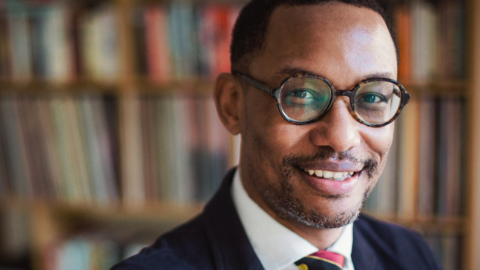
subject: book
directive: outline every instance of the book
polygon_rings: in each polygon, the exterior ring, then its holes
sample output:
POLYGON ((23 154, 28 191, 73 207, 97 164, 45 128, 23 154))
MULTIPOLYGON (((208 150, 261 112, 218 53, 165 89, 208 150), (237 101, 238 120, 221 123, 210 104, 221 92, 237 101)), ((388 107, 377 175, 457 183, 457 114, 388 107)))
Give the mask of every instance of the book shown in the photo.
POLYGON ((90 78, 95 79, 109 81, 115 80, 118 76, 119 70, 119 38, 117 18, 114 7, 109 6, 103 6, 88 13, 84 13, 79 20, 80 26, 81 54, 84 58, 83 63, 83 73, 90 78))
POLYGON ((33 195, 30 185, 28 176, 26 174, 27 166, 25 163, 25 146, 23 143, 23 136, 20 124, 20 119, 18 113, 18 106, 16 97, 12 95, 8 95, 3 97, 0 101, 1 119, 4 143, 7 163, 7 167, 9 171, 10 182, 12 183, 11 188, 12 193, 20 197, 31 198, 33 195))
POLYGON ((410 99, 408 106, 402 113, 399 118, 402 127, 400 131, 401 133, 399 138, 401 147, 399 147, 399 169, 398 180, 399 186, 398 201, 398 215, 403 218, 408 219, 414 219, 416 214, 417 199, 418 170, 419 130, 418 111, 419 113, 419 101, 415 99, 410 99))
POLYGON ((50 182, 52 193, 48 199, 51 199, 59 201, 66 201, 66 198, 62 188, 64 179, 62 179, 59 157, 56 151, 56 140, 54 134, 53 118, 51 112, 50 102, 51 98, 49 95, 45 97, 38 97, 33 100, 34 105, 38 114, 38 130, 36 131, 42 139, 40 143, 44 146, 40 155, 48 165, 45 169, 49 171, 49 175, 46 180, 50 182))
POLYGON ((61 240, 47 250, 49 260, 45 261, 44 264, 45 269, 59 270, 64 269, 76 269, 80 270, 87 269, 110 269, 115 263, 119 261, 120 254, 120 250, 117 244, 109 240, 98 237, 86 235, 80 235, 61 241, 61 240))
POLYGON ((142 151, 143 169, 145 195, 147 202, 155 202, 157 199, 158 188, 157 181, 157 175, 156 168, 159 164, 156 164, 157 159, 155 150, 156 142, 154 134, 154 101, 148 97, 142 97, 141 100, 140 112, 141 116, 142 151))
POLYGON ((32 79, 33 75, 31 44, 30 27, 28 20, 29 20, 27 7, 24 1, 18 0, 20 1, 8 1, 6 6, 7 14, 7 24, 9 36, 8 35, 9 47, 9 51, 11 55, 10 61, 11 73, 11 79, 15 81, 28 81, 32 79))
POLYGON ((80 118, 81 128, 79 131, 82 133, 83 144, 85 148, 86 165, 87 171, 87 178, 91 187, 92 195, 97 205, 107 206, 111 203, 111 199, 109 195, 109 186, 107 183, 108 179, 104 171, 108 166, 103 162, 101 153, 102 149, 101 141, 99 131, 99 125, 95 123, 97 119, 102 117, 94 108, 94 98, 89 96, 82 96, 79 101, 80 118))
POLYGON ((437 187, 436 183, 437 179, 437 175, 435 171, 436 166, 437 146, 437 141, 436 140, 438 132, 436 125, 437 121, 436 116, 437 112, 435 99, 431 98, 423 98, 419 105, 419 154, 418 177, 418 215, 421 217, 429 217, 434 215, 436 196, 435 191, 437 187))
POLYGON ((397 36, 400 55, 400 60, 398 72, 398 76, 403 83, 409 83, 412 78, 412 62, 411 49, 412 40, 411 42, 412 35, 411 14, 411 10, 406 6, 400 6, 395 9, 395 15, 396 32, 397 36))
POLYGON ((155 5, 147 7, 144 12, 145 28, 146 33, 145 38, 148 71, 149 78, 154 82, 159 83, 166 83, 171 77, 171 54, 168 39, 169 39, 168 32, 168 13, 164 7, 155 5))
POLYGON ((460 103, 456 100, 452 99, 445 99, 440 101, 439 112, 439 132, 438 147, 439 151, 438 168, 438 176, 439 182, 437 208, 437 214, 441 216, 452 217, 457 216, 459 212, 461 188, 461 160, 462 148, 460 144, 462 140, 461 127, 460 103))
MULTIPOLYGON (((11 193, 9 181, 10 177, 9 177, 7 169, 7 165, 6 154, 4 145, 3 132, 0 131, 0 198, 4 198, 11 193)), ((3 127, 1 118, 0 121, 0 127, 3 127)))
POLYGON ((120 127, 120 145, 121 149, 125 154, 121 160, 122 176, 122 181, 121 185, 123 192, 123 202, 126 207, 134 208, 138 208, 145 205, 145 197, 143 176, 142 163, 144 162, 142 159, 142 144, 140 112, 140 101, 138 97, 136 95, 123 97, 120 100, 119 114, 123 121, 120 127))
POLYGON ((72 80, 73 76, 73 40, 70 34, 70 20, 71 15, 70 11, 65 4, 57 3, 49 7, 48 15, 45 19, 45 33, 44 37, 46 45, 44 48, 46 73, 45 78, 50 81, 61 82, 67 82, 72 80))
POLYGON ((0 5, 0 79, 7 80, 5 79, 10 78, 10 72, 11 74, 9 63, 10 56, 11 54, 9 50, 9 45, 8 47, 9 42, 8 37, 9 39, 7 20, 5 3, 3 1, 0 5))
POLYGON ((145 12, 145 8, 139 7, 135 7, 132 11, 131 15, 132 17, 132 22, 133 44, 135 52, 135 70, 137 75, 146 76, 148 72, 148 54, 146 42, 147 42, 146 23, 144 17, 145 12))

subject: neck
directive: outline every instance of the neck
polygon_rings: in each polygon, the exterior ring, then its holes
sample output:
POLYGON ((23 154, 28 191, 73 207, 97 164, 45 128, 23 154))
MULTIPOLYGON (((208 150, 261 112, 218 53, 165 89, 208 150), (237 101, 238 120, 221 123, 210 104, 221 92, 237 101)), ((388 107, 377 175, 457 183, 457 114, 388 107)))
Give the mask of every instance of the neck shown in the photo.
POLYGON ((343 227, 339 228, 324 229, 322 228, 314 228, 301 224, 289 222, 278 218, 274 217, 277 221, 297 234, 308 241, 319 249, 321 250, 325 250, 335 242, 340 236, 343 230, 343 227))

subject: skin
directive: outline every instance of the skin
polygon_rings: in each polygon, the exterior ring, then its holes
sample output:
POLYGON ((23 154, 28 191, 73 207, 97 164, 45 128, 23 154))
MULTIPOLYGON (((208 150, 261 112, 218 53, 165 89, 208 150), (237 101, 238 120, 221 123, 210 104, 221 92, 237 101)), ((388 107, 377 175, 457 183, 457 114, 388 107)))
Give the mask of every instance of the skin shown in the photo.
MULTIPOLYGON (((304 238, 320 249, 325 249, 336 241, 345 225, 354 220, 364 200, 376 183, 384 166, 393 137, 394 124, 379 128, 368 127, 356 121, 351 115, 348 97, 338 97, 328 113, 318 121, 307 125, 297 125, 289 123, 280 115, 274 98, 250 86, 246 85, 233 75, 223 73, 217 80, 215 91, 215 100, 220 118, 231 134, 241 134, 242 138, 240 165, 242 182, 248 194, 259 206, 280 223, 304 238), (322 169, 334 171, 356 171, 356 185, 346 193, 338 194, 327 187, 315 188, 301 169, 322 169)), ((340 3, 290 7, 281 6, 274 10, 270 20, 263 49, 249 66, 248 75, 272 87, 278 86, 284 78, 299 71, 321 76, 328 79, 336 89, 351 89, 362 80, 371 77, 383 77, 396 79, 397 69, 395 49, 387 28, 380 15, 371 10, 340 3)))

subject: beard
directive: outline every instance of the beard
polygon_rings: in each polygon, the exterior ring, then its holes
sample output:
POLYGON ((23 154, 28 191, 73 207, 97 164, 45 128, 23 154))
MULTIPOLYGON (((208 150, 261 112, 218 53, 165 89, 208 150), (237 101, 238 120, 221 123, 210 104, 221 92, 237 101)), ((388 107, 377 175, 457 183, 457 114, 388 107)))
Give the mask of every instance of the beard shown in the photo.
MULTIPOLYGON (((376 174, 378 165, 376 161, 372 159, 361 160, 354 157, 349 151, 337 153, 332 150, 325 149, 312 156, 287 155, 282 160, 280 171, 281 176, 277 185, 271 184, 267 181, 254 181, 254 185, 270 209, 272 209, 279 218, 308 226, 308 227, 325 229, 330 228, 340 228, 356 220, 365 201, 373 188, 371 184, 372 180, 376 174), (337 160, 347 160, 356 164, 363 164, 362 174, 366 172, 367 178, 367 187, 361 200, 349 210, 328 215, 319 209, 307 209, 300 198, 295 197, 292 183, 295 173, 300 170, 298 164, 306 162, 312 162, 330 159, 334 158, 337 160)), ((318 195, 325 199, 333 201, 342 199, 343 195, 318 195)))

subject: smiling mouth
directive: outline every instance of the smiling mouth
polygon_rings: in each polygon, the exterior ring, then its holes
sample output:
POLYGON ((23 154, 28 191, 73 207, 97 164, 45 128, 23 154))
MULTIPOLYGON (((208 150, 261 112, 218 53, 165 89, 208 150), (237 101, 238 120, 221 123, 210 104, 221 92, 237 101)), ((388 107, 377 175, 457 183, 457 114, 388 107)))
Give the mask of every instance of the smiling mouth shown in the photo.
POLYGON ((311 176, 317 177, 318 178, 322 178, 327 180, 342 181, 343 181, 353 176, 356 172, 351 171, 349 172, 338 172, 323 170, 309 170, 301 168, 300 168, 302 171, 311 176))

